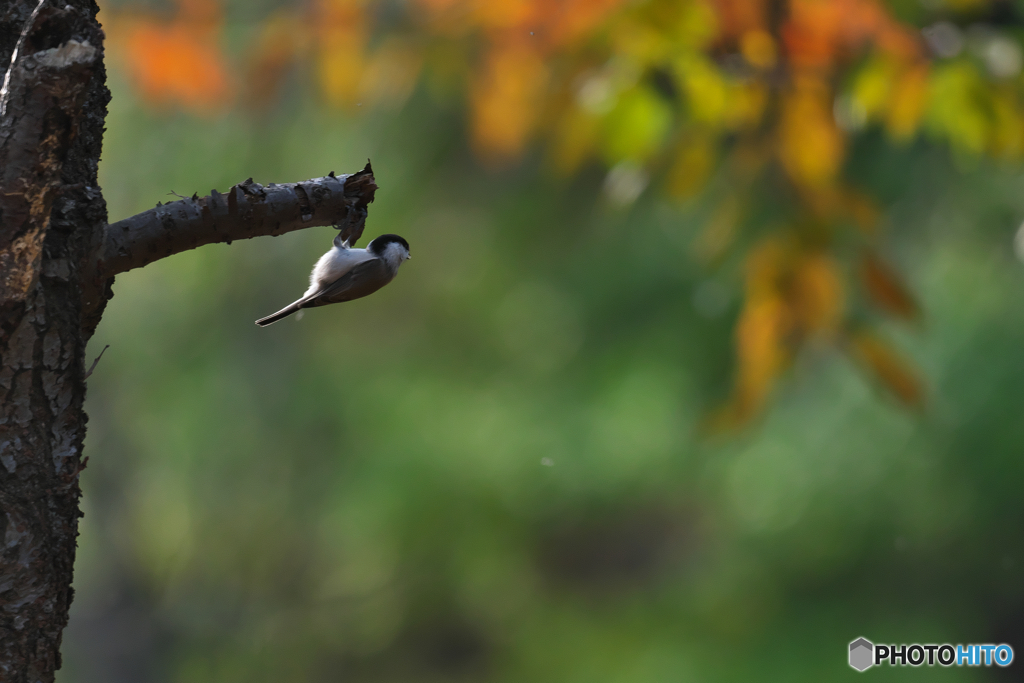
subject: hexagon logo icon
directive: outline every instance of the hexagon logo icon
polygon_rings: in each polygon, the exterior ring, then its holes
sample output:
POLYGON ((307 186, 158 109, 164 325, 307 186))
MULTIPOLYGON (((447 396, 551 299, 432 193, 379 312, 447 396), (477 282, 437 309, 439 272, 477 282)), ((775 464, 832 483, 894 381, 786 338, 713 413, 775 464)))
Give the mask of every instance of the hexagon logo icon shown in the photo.
POLYGON ((873 665, 873 644, 862 636, 849 644, 849 665, 858 671, 862 672, 873 665))

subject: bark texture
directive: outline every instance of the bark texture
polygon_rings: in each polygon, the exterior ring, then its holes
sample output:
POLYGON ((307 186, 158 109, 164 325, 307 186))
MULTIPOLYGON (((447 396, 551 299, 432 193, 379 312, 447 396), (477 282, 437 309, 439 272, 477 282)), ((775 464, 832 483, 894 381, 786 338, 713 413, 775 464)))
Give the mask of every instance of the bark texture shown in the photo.
POLYGON ((314 226, 335 225, 341 230, 342 237, 354 245, 362 233, 369 203, 373 201, 376 185, 368 162, 364 169, 352 175, 337 177, 332 174, 298 183, 261 185, 250 179, 233 187, 224 195, 215 190, 207 197, 195 197, 165 204, 110 225, 107 229, 102 258, 95 268, 102 277, 113 276, 170 255, 208 244, 269 235, 277 235, 314 226))
MULTIPOLYGON (((108 94, 102 58, 102 33, 95 19, 97 8, 92 0, 61 0, 58 8, 47 2, 33 23, 11 77, 6 115, 0 122, 0 540, 0 680, 13 683, 51 681, 60 665, 59 645, 72 597, 71 582, 78 524, 82 441, 85 432, 83 360, 85 345, 98 320, 110 288, 84 274, 103 234, 107 210, 95 182, 108 94)), ((5 65, 38 0, 9 1, 0 21, 0 62, 5 65)))

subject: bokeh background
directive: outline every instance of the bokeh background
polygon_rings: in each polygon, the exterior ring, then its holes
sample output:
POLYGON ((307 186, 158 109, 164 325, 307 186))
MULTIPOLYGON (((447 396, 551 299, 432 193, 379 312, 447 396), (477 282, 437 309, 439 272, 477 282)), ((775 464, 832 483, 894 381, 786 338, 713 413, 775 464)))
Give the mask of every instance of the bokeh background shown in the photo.
MULTIPOLYGON (((861 635, 875 642, 1011 643, 1024 653, 1024 263, 1024 168, 1023 6, 1014 0, 507 0, 107 2, 101 3, 112 93, 100 178, 113 221, 166 201, 243 181, 286 182, 358 170, 370 157, 380 186, 365 234, 400 233, 415 254, 394 283, 366 300, 304 313, 262 330, 252 323, 303 292, 309 268, 334 237, 330 227, 194 250, 120 276, 89 356, 111 345, 90 380, 82 527, 60 682, 501 681, 514 682, 815 681, 851 679, 846 644, 861 635)), ((1009 669, 876 669, 877 680, 1021 681, 1020 661, 1009 669)))

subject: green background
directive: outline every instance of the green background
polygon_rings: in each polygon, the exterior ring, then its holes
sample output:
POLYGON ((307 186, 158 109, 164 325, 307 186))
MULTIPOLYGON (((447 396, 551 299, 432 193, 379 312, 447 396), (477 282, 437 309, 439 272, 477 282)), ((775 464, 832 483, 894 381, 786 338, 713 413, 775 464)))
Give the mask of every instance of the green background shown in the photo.
POLYGON ((743 431, 713 438, 701 437, 700 422, 730 391, 733 326, 743 292, 738 260, 710 271, 692 259, 692 245, 724 181, 714 179, 704 198, 676 205, 652 187, 630 207, 616 207, 602 195, 603 173, 595 167, 570 180, 552 177, 536 158, 504 171, 483 171, 467 149, 460 106, 418 94, 398 113, 348 117, 298 92, 272 114, 201 119, 143 108, 116 72, 100 179, 113 221, 192 192, 220 191, 250 176, 265 184, 356 171, 371 157, 380 188, 365 236, 394 231, 410 240, 413 257, 390 286, 365 300, 314 310, 262 330, 252 323, 302 294, 309 269, 334 236, 331 227, 198 249, 120 276, 88 357, 111 345, 89 382, 84 509, 61 683, 140 681, 444 681, 573 682, 898 680, 1013 680, 1018 669, 876 669, 859 675, 846 664, 847 643, 861 635, 875 642, 1024 643, 1021 482, 1024 475, 1024 267, 1014 254, 1014 235, 1024 213, 1024 179, 1019 168, 953 161, 947 153, 922 143, 895 151, 875 133, 858 138, 846 173, 883 199, 890 238, 885 251, 907 275, 925 310, 923 325, 882 327, 928 378, 928 403, 919 415, 900 408, 857 366, 832 347, 809 348, 779 386, 768 411, 743 431))

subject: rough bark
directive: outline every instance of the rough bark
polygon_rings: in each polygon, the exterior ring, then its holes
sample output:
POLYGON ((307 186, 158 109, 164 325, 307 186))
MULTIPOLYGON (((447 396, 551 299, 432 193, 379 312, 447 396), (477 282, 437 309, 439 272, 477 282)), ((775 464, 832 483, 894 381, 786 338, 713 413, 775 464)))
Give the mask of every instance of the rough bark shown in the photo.
MULTIPOLYGON (((359 237, 376 187, 370 167, 348 177, 329 176, 301 183, 263 187, 249 180, 221 194, 175 202, 108 226, 97 174, 107 102, 102 39, 93 0, 48 0, 30 27, 11 76, 6 111, 0 119, 0 544, 0 682, 31 683, 52 681, 60 664, 60 643, 73 593, 71 585, 78 529, 82 440, 85 434, 85 348, 112 293, 113 275, 203 244, 286 232, 318 225, 336 224, 353 242, 359 237)), ((39 0, 14 0, 0 16, 0 65, 6 65, 39 0)))
MULTIPOLYGON (((97 8, 91 0, 62 0, 59 10, 45 5, 31 28, 10 79, 10 96, 0 128, 0 513, 0 680, 16 683, 52 680, 60 663, 59 646, 72 597, 71 582, 78 522, 80 455, 85 430, 83 361, 85 345, 105 302, 102 292, 85 286, 80 275, 106 224, 105 206, 95 182, 108 93, 102 59, 102 34, 95 20, 97 8)), ((37 4, 36 0, 21 0, 10 4, 0 23, 0 51, 5 67, 20 33, 37 4)))
POLYGON ((376 184, 368 162, 363 170, 348 176, 335 177, 333 172, 328 176, 297 183, 261 185, 250 179, 232 187, 225 195, 214 191, 207 197, 185 199, 165 204, 110 225, 107 230, 102 258, 95 268, 101 276, 110 276, 145 265, 160 258, 208 244, 269 235, 277 235, 314 226, 335 225, 342 231, 342 237, 354 245, 362 233, 369 203, 373 201, 376 184))

